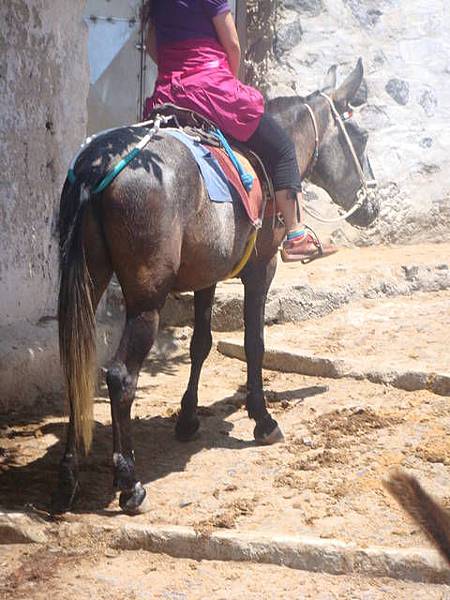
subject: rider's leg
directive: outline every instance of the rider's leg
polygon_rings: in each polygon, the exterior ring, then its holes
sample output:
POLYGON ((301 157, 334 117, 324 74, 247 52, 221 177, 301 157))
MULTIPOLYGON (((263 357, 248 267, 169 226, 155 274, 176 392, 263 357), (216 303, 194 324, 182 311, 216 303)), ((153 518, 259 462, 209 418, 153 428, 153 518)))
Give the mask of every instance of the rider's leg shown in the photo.
POLYGON ((264 113, 256 131, 246 143, 254 151, 261 156, 272 178, 276 194, 277 209, 282 213, 286 227, 287 238, 283 245, 282 256, 284 261, 311 260, 320 256, 325 256, 336 251, 332 245, 322 246, 315 235, 304 224, 302 210, 301 176, 296 154, 295 145, 287 133, 275 120, 270 114, 264 113))
POLYGON ((281 213, 283 217, 287 234, 294 232, 302 227, 303 219, 303 211, 302 207, 303 197, 301 192, 286 189, 286 190, 275 191, 277 208, 281 213))

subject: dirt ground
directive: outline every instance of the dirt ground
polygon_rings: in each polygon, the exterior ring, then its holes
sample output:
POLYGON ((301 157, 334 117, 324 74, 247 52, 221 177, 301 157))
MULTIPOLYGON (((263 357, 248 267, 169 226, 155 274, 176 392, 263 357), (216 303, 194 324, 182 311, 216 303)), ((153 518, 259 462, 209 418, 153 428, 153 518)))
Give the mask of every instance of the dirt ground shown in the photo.
MULTIPOLYGON (((450 506, 450 415, 448 398, 425 391, 411 392, 351 379, 335 380, 269 371, 263 373, 270 409, 285 433, 286 443, 270 447, 257 446, 253 440, 253 426, 244 409, 245 364, 222 356, 214 348, 204 368, 199 392, 202 427, 198 438, 184 445, 174 440, 173 429, 179 404, 189 373, 189 327, 164 332, 144 366, 134 407, 134 434, 138 473, 150 496, 151 512, 134 518, 122 515, 112 491, 110 405, 103 387, 95 405, 96 431, 93 451, 82 465, 81 492, 75 508, 80 519, 96 522, 190 525, 201 529, 221 528, 337 538, 362 544, 399 547, 428 546, 428 542, 385 492, 380 483, 391 467, 402 466, 414 475, 445 504, 450 506)), ((140 552, 116 553, 107 549, 65 549, 58 545, 44 549, 0 547, 0 568, 8 578, 3 593, 15 598, 43 598, 51 589, 56 598, 83 597, 107 598, 230 598, 245 595, 251 598, 450 598, 448 587, 305 573, 273 566, 182 560, 140 552), (36 559, 45 561, 39 572, 49 577, 32 572, 36 559)), ((447 370, 449 354, 444 326, 449 316, 450 296, 447 291, 404 298, 366 301, 350 306, 353 322, 339 313, 295 326, 269 330, 267 340, 279 343, 297 338, 316 353, 330 352, 376 362, 403 360, 447 370), (410 349, 408 357, 399 347, 410 349)), ((63 448, 65 418, 55 410, 31 415, 14 414, 0 424, 0 506, 9 509, 22 509, 28 504, 46 510, 63 448)))
MULTIPOLYGON (((172 357, 165 361, 161 355, 147 361, 141 378, 134 409, 134 431, 138 473, 147 487, 152 507, 150 513, 132 518, 133 522, 256 529, 264 533, 309 534, 374 545, 413 546, 425 543, 424 539, 383 490, 381 481, 391 467, 402 466, 413 473, 445 503, 449 502, 450 431, 448 399, 426 391, 408 392, 363 381, 323 379, 298 375, 265 371, 264 378, 271 410, 285 433, 286 443, 270 447, 257 446, 253 440, 253 425, 243 409, 245 373, 245 364, 222 356, 214 350, 205 367, 200 390, 202 428, 198 439, 186 444, 178 443, 173 436, 175 416, 188 374, 188 330, 176 330, 162 337, 159 350, 172 357)), ((49 490, 55 482, 56 467, 62 453, 64 432, 63 418, 51 416, 37 417, 31 423, 23 424, 20 419, 2 431, 1 504, 7 508, 22 508, 27 502, 44 509, 48 508, 49 490)), ((111 440, 109 402, 105 396, 97 397, 95 443, 93 451, 82 467, 81 480, 82 488, 76 511, 92 520, 113 516, 122 523, 131 518, 119 514, 117 501, 111 490, 111 440)))
POLYGON ((97 545, 70 549, 54 547, 39 550, 20 547, 0 547, 0 566, 4 575, 0 581, 0 599, 5 600, 47 600, 50 596, 56 600, 150 600, 154 599, 171 600, 225 600, 245 598, 252 600, 398 600, 450 600, 450 589, 444 586, 397 581, 383 578, 371 578, 328 575, 298 571, 284 567, 244 563, 175 559, 165 555, 157 555, 142 551, 126 551, 120 553, 97 545))

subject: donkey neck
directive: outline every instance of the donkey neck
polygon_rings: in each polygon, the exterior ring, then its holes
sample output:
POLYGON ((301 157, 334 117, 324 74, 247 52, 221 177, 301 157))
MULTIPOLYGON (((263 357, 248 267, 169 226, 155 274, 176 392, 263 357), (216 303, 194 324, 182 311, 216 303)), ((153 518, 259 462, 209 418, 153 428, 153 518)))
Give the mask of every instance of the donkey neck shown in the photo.
POLYGON ((310 114, 305 106, 306 102, 310 105, 315 114, 318 129, 319 145, 324 132, 321 115, 316 104, 314 97, 303 98, 301 97, 280 97, 272 100, 267 103, 267 109, 289 135, 295 144, 297 152, 297 156, 302 177, 309 174, 309 167, 313 160, 315 148, 315 138, 316 134, 313 122, 310 114))

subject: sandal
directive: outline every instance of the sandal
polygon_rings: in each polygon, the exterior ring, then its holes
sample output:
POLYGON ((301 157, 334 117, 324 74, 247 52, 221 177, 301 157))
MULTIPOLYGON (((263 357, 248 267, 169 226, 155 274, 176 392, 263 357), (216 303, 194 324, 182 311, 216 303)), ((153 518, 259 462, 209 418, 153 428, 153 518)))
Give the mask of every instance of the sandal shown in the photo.
POLYGON ((295 262, 299 261, 303 264, 307 264, 319 258, 325 257, 335 253, 338 251, 337 247, 330 243, 326 244, 321 243, 316 233, 309 226, 303 225, 299 229, 288 234, 288 238, 284 241, 280 250, 282 262, 295 262))

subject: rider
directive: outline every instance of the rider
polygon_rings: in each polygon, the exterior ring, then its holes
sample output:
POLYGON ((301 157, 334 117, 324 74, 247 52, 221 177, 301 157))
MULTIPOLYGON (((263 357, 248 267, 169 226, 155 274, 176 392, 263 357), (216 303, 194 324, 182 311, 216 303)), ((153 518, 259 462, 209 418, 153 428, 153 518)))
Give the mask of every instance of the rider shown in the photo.
POLYGON ((241 52, 237 31, 227 0, 147 0, 144 6, 143 23, 147 28, 146 45, 147 51, 158 67, 158 76, 153 96, 146 99, 145 117, 157 106, 167 102, 195 111, 211 120, 225 133, 244 143, 261 157, 273 179, 277 206, 283 216, 287 232, 281 254, 283 261, 310 260, 331 254, 337 250, 332 244, 320 245, 316 237, 306 229, 302 219, 302 205, 301 178, 294 144, 286 132, 264 108, 264 100, 259 91, 240 82, 238 78, 241 52))

